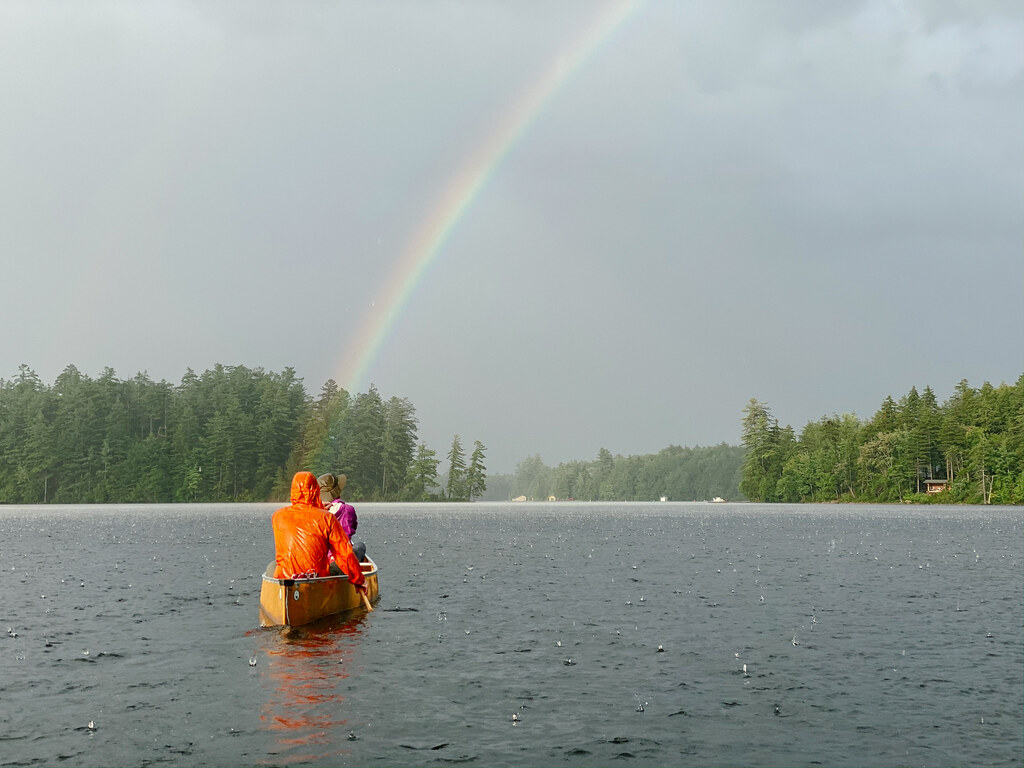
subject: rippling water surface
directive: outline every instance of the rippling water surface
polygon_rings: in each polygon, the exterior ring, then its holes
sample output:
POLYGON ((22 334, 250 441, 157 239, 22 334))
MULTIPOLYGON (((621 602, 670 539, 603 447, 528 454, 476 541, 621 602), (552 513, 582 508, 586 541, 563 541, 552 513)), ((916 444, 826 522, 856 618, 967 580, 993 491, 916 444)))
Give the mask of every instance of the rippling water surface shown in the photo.
POLYGON ((586 504, 360 505, 360 530, 380 568, 381 598, 374 613, 344 616, 292 633, 257 627, 260 574, 273 555, 269 505, 0 508, 0 765, 164 765, 801 765, 870 766, 1021 765, 1024 760, 1024 509, 1012 508, 710 505, 664 504, 586 504))

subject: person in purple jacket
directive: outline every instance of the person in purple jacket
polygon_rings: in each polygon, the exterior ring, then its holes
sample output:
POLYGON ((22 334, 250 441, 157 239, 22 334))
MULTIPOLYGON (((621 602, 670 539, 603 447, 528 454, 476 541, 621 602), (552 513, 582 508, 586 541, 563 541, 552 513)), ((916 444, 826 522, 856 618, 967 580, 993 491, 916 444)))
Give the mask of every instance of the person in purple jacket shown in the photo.
POLYGON ((317 478, 320 488, 321 500, 326 508, 338 521, 351 542, 356 557, 362 562, 365 558, 366 546, 364 542, 354 542, 352 538, 358 526, 358 520, 354 507, 341 499, 341 494, 347 480, 346 475, 324 474, 317 478))

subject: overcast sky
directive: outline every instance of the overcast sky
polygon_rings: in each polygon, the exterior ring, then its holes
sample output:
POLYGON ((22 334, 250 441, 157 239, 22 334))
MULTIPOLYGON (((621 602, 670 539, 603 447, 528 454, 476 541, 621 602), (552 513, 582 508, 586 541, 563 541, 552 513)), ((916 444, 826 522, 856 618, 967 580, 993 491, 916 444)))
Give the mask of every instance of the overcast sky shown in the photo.
MULTIPOLYGON (((958 381, 1012 383, 1024 370, 1024 5, 1012 2, 652 2, 633 5, 529 121, 490 173, 409 295, 367 374, 383 396, 409 397, 418 411, 421 439, 443 456, 454 434, 486 444, 489 471, 506 472, 535 452, 548 464, 595 457, 601 446, 623 455, 740 440, 742 409, 752 397, 767 402, 780 422, 797 427, 835 412, 872 417, 883 399, 930 385, 943 402, 958 381)), ((5 2, 0 7, 0 377, 11 378, 26 363, 49 385, 68 363, 94 378, 108 365, 125 379, 141 371, 173 383, 218 364, 295 370, 312 394, 352 362, 357 332, 447 186, 505 119, 509 109, 559 62, 608 6, 595 2, 5 2)))

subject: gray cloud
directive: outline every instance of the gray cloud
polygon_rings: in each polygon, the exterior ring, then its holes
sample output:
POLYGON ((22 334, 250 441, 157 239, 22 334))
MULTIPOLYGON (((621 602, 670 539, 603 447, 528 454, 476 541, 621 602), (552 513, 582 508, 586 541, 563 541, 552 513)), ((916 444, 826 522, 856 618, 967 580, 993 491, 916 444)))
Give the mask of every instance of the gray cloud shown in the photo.
MULTIPOLYGON (((1016 3, 642 3, 549 102, 490 176, 408 301, 370 376, 383 393, 410 397, 420 412, 422 436, 442 453, 455 432, 488 444, 491 469, 505 470, 535 451, 551 462, 593 456, 600 446, 622 453, 655 451, 666 445, 737 442, 741 408, 751 396, 769 401, 779 419, 797 426, 836 410, 869 417, 885 396, 929 383, 944 398, 958 380, 1014 380, 1024 368, 1023 259, 1024 15, 1016 3)), ((69 362, 95 376, 103 366, 172 380, 217 363, 296 369, 314 393, 353 351, 355 330, 442 191, 515 100, 589 24, 597 8, 581 3, 187 3, 55 5, 25 2, 0 5, 0 210, 3 252, 0 377, 27 363, 49 381, 69 362)))

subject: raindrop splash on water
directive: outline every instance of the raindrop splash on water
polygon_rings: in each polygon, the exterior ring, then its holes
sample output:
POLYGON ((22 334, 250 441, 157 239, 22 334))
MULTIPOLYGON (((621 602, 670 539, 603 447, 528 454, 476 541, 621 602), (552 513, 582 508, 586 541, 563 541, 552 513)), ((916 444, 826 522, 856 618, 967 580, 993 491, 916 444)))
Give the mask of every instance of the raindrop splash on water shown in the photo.
POLYGON ((645 701, 641 701, 639 693, 635 692, 633 696, 636 701, 636 712, 644 712, 649 702, 645 701))

